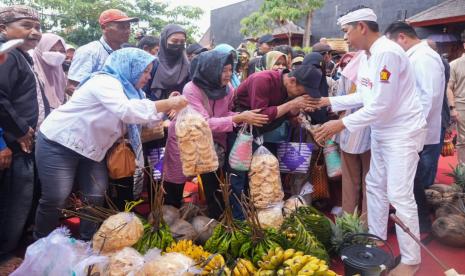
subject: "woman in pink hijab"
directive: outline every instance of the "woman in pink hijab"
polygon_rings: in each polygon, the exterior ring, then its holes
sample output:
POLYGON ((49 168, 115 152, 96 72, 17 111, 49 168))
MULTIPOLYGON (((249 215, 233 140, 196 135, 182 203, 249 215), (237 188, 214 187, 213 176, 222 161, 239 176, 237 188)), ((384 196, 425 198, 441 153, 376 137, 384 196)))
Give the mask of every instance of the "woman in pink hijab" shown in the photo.
POLYGON ((36 48, 32 52, 32 57, 34 61, 34 68, 39 78, 43 82, 44 88, 44 93, 49 103, 52 110, 57 108, 64 103, 66 79, 65 74, 63 70, 62 65, 66 57, 65 42, 60 36, 51 33, 43 34, 42 38, 36 48))

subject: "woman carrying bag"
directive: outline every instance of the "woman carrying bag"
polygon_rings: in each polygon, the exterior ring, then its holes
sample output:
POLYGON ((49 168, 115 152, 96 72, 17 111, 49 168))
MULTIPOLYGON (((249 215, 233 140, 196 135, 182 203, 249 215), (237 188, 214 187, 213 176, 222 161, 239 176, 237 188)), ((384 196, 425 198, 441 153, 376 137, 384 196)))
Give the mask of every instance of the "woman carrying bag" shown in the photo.
MULTIPOLYGON (((34 231, 35 238, 45 237, 58 226, 59 209, 63 208, 76 178, 84 202, 94 205, 102 205, 108 184, 108 175, 105 157, 110 148, 126 133, 138 166, 143 166, 143 160, 140 137, 141 125, 159 120, 157 113, 180 109, 188 105, 184 97, 175 97, 154 102, 144 98, 141 89, 149 79, 154 57, 140 49, 126 48, 113 52, 106 61, 104 68, 83 81, 70 100, 50 114, 43 123, 39 132, 36 147, 36 158, 42 193, 36 215, 36 223, 34 231)), ((83 220, 80 225, 81 239, 90 240, 96 229, 96 224, 83 220)))
MULTIPOLYGON (((212 132, 221 170, 225 159, 227 150, 226 139, 227 133, 233 131, 233 127, 238 124, 245 123, 260 126, 266 124, 268 120, 267 116, 256 113, 256 111, 245 111, 241 113, 232 112, 232 107, 234 95, 234 90, 230 83, 233 67, 233 57, 232 53, 225 53, 217 51, 209 51, 202 53, 192 60, 191 67, 191 82, 187 83, 183 90, 183 94, 188 101, 190 106, 202 115, 207 121, 212 132)), ((164 173, 166 197, 166 203, 176 206, 181 206, 183 186, 187 179, 182 173, 180 156, 173 122, 168 131, 166 153, 164 161, 164 173)), ((217 203, 221 198, 215 199, 215 192, 218 188, 218 181, 213 171, 212 173, 202 174, 201 176, 204 187, 209 216, 213 218, 217 218, 222 214, 222 209, 217 203)))

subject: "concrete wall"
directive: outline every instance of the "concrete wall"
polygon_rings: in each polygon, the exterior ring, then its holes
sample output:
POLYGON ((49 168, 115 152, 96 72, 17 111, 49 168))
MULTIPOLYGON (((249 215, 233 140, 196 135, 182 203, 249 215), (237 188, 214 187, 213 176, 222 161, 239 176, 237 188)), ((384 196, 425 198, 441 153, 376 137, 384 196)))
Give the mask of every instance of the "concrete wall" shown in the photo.
MULTIPOLYGON (((407 18, 417 13, 427 9, 444 1, 445 0, 326 0, 324 7, 315 12, 313 20, 312 33, 313 33, 312 42, 318 41, 322 37, 342 37, 342 34, 336 24, 337 18, 348 10, 359 5, 364 5, 373 9, 378 16, 381 32, 392 22, 400 19, 407 18)), ((243 41, 243 37, 240 33, 240 20, 253 12, 258 10, 263 0, 247 0, 232 5, 217 9, 211 11, 211 26, 215 44, 223 43, 227 43, 235 47, 243 41)), ((431 29, 422 28, 418 30, 421 37, 426 37, 431 31, 431 29)), ((301 26, 304 26, 304 21, 302 20, 296 23, 301 26)))

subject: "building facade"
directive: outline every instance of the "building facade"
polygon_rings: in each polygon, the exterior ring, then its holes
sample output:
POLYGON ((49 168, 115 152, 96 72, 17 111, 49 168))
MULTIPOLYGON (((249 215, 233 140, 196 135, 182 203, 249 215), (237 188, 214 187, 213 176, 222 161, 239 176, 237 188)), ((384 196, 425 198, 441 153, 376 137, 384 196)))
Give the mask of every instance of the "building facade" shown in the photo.
MULTIPOLYGON (((392 22, 398 20, 404 20, 412 16, 444 1, 445 0, 344 0, 326 0, 324 6, 315 12, 312 25, 312 44, 317 41, 322 37, 335 38, 342 37, 342 33, 336 23, 338 17, 350 9, 359 5, 364 5, 373 9, 379 18, 378 22, 382 31, 392 22)), ((211 37, 214 44, 227 43, 235 47, 244 41, 244 37, 240 34, 240 20, 251 13, 258 10, 263 2, 263 0, 247 0, 217 9, 211 11, 211 37)), ((426 37, 433 32, 438 31, 434 28, 418 28, 419 36, 426 37)), ((303 19, 296 23, 301 26, 305 25, 303 19)))

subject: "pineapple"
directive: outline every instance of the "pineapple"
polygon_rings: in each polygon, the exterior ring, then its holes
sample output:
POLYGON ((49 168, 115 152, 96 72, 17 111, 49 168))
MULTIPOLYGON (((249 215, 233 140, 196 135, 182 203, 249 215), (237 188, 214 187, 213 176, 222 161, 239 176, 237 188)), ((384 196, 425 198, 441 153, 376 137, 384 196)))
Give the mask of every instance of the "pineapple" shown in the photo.
POLYGON ((454 179, 455 183, 455 185, 459 186, 461 190, 465 192, 465 164, 463 163, 459 163, 454 169, 450 164, 449 166, 451 167, 452 171, 452 173, 447 173, 446 175, 451 177, 454 179))
MULTIPOLYGON (((333 250, 338 253, 344 245, 344 239, 349 236, 353 234, 362 233, 367 233, 368 230, 361 220, 356 207, 356 210, 351 214, 346 212, 341 216, 335 218, 335 224, 331 220, 332 236, 331 241, 333 246, 333 250)), ((353 240, 352 239, 352 243, 369 243, 365 237, 361 240, 358 238, 353 240)))

